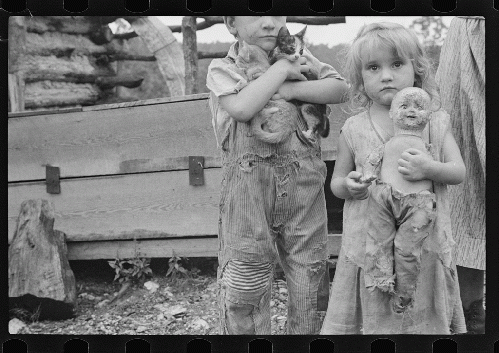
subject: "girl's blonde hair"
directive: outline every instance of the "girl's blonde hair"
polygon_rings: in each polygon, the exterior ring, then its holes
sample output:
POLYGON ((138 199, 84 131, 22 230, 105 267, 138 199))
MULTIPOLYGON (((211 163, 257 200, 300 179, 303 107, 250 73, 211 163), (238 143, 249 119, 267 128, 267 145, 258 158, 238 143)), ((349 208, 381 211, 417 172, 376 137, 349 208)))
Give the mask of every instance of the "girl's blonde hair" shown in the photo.
POLYGON ((429 94, 433 102, 438 104, 439 98, 431 63, 427 57, 423 46, 419 41, 415 33, 399 24, 388 22, 381 22, 364 25, 359 31, 351 46, 347 49, 345 67, 345 72, 350 83, 350 89, 349 93, 351 105, 354 110, 366 107, 371 104, 371 100, 367 95, 364 89, 362 75, 362 59, 361 52, 366 52, 371 53, 377 50, 389 50, 397 57, 408 59, 412 62, 415 75, 415 82, 414 86, 421 88, 429 94))

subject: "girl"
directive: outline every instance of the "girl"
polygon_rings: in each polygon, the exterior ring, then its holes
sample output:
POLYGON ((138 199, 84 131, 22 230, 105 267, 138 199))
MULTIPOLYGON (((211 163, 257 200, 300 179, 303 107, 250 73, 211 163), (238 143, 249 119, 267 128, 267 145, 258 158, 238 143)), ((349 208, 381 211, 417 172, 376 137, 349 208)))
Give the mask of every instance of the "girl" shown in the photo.
POLYGON ((452 261, 451 250, 454 243, 451 234, 446 188, 446 184, 458 184, 463 180, 465 171, 460 152, 450 131, 448 114, 441 110, 434 111, 423 135, 426 141, 432 144, 434 151, 434 160, 422 151, 410 149, 403 152, 398 162, 398 170, 406 180, 413 181, 428 179, 432 181, 436 199, 436 210, 435 231, 424 239, 421 248, 420 269, 411 307, 401 312, 394 311, 392 295, 377 288, 369 290, 364 280, 364 264, 366 253, 366 223, 367 201, 371 183, 361 183, 362 171, 361 166, 370 152, 390 139, 394 135, 393 125, 389 115, 390 106, 395 93, 407 87, 418 87, 424 89, 434 102, 439 101, 429 63, 415 34, 400 25, 391 23, 376 23, 362 27, 349 50, 346 65, 351 84, 351 102, 364 110, 360 113, 348 119, 342 129, 339 140, 338 155, 331 183, 332 192, 338 197, 345 199, 344 209, 342 246, 332 287, 329 305, 322 329, 320 334, 444 334, 466 332, 455 266, 452 261))

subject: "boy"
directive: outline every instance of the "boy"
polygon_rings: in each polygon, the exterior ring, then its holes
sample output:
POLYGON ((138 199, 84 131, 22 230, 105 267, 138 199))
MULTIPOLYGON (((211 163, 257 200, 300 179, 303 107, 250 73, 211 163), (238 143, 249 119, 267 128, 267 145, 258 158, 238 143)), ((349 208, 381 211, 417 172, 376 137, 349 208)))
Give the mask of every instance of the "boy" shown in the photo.
POLYGON ((276 35, 286 22, 286 16, 224 16, 224 24, 237 40, 231 47, 226 58, 213 60, 208 70, 207 85, 211 92, 210 105, 217 142, 222 150, 223 175, 220 205, 219 232, 219 269, 221 334, 270 334, 270 298, 274 264, 278 254, 289 285, 287 334, 317 334, 322 326, 318 310, 326 310, 329 282, 326 270, 327 220, 324 191, 326 165, 321 159, 319 141, 312 147, 304 145, 294 133, 283 143, 269 144, 259 141, 251 134, 249 120, 272 99, 299 100, 319 104, 340 103, 347 88, 346 83, 331 66, 321 63, 306 50, 303 56, 293 62, 283 59, 276 62, 263 74, 251 82, 235 64, 240 42, 257 45, 268 53, 276 47, 276 35), (319 73, 319 80, 307 82, 302 73, 308 72, 312 65, 319 73))

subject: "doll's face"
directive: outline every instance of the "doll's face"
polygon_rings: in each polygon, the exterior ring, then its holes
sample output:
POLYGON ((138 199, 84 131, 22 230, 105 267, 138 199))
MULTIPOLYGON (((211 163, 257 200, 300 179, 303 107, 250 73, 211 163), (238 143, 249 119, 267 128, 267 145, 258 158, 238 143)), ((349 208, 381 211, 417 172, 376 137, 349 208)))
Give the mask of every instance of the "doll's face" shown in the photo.
POLYGON ((408 130, 423 130, 430 117, 431 112, 430 109, 430 96, 423 90, 416 87, 409 87, 398 92, 394 97, 391 106, 390 115, 395 126, 401 129, 408 130))

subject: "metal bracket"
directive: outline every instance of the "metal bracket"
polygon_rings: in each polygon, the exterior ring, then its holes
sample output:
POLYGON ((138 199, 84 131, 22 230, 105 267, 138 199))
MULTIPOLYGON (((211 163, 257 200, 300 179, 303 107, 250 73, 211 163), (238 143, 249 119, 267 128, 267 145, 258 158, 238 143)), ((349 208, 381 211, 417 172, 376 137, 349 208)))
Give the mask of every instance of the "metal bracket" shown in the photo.
POLYGON ((54 167, 47 165, 46 168, 46 185, 47 193, 52 194, 60 194, 60 168, 58 167, 54 167))
POLYGON ((200 156, 189 156, 189 184, 195 186, 204 185, 204 157, 200 156))

